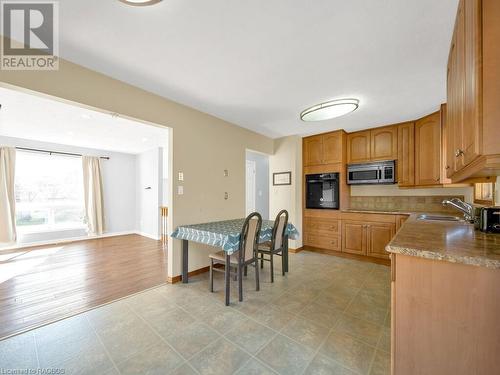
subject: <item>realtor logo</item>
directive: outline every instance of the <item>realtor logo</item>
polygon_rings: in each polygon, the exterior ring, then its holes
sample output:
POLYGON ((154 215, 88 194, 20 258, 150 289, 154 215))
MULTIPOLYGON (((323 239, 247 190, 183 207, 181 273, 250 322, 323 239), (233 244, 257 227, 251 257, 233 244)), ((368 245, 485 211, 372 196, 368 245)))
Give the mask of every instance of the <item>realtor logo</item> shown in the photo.
POLYGON ((24 1, 5 0, 0 2, 1 6, 1 34, 3 34, 0 57, 0 69, 9 70, 58 70, 58 49, 59 45, 58 32, 58 1, 42 1, 38 0, 24 1))

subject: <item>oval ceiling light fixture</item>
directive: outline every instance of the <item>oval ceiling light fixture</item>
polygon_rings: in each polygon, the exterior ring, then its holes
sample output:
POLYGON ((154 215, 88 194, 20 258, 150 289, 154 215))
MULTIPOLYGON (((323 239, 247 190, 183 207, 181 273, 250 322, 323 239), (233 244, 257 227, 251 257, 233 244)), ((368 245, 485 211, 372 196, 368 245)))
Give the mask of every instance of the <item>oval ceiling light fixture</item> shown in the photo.
POLYGON ((358 108, 359 104, 359 99, 339 99, 322 103, 308 108, 301 112, 300 116, 301 120, 306 122, 313 121, 321 121, 331 119, 342 116, 354 111, 358 108))
POLYGON ((152 5, 158 3, 163 0, 119 0, 122 2, 129 5, 136 6, 145 6, 152 5))

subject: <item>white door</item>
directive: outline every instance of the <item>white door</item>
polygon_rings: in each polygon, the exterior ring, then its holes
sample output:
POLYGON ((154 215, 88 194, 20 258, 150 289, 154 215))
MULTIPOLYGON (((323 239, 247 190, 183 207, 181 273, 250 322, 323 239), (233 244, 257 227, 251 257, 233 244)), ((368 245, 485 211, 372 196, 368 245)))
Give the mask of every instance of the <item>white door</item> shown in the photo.
POLYGON ((246 163, 246 214, 248 215, 256 210, 255 204, 256 198, 256 165, 255 161, 247 160, 246 163))

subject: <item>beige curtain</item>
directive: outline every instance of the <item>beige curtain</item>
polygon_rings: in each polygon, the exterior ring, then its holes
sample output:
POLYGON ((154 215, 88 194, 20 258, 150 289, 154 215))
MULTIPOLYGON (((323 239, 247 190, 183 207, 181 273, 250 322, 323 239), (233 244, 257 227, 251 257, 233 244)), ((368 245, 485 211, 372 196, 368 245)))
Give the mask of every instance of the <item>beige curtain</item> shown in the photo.
POLYGON ((16 241, 15 206, 15 194, 14 190, 15 182, 15 164, 16 152, 15 148, 9 147, 0 147, 0 243, 10 243, 16 241))
POLYGON ((82 158, 84 186, 85 212, 85 218, 88 228, 87 230, 89 235, 99 235, 104 233, 104 211, 103 190, 100 158, 96 157, 84 156, 82 158))

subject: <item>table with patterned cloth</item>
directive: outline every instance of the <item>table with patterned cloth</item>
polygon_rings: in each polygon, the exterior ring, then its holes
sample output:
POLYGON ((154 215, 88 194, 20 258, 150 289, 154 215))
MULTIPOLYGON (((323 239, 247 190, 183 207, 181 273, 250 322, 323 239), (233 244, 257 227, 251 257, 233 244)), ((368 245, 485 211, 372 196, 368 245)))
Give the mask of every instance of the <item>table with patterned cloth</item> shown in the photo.
MULTIPOLYGON (((177 227, 170 237, 177 239, 182 240, 182 283, 188 283, 188 242, 191 241, 221 248, 225 251, 227 257, 238 251, 241 231, 245 218, 190 225, 184 225, 177 227)), ((286 273, 288 270, 288 239, 297 239, 299 235, 298 231, 292 224, 288 223, 285 234, 285 250, 283 255, 286 257, 285 268, 286 273)), ((259 243, 267 242, 271 240, 274 221, 270 220, 263 220, 259 238, 259 243)))

